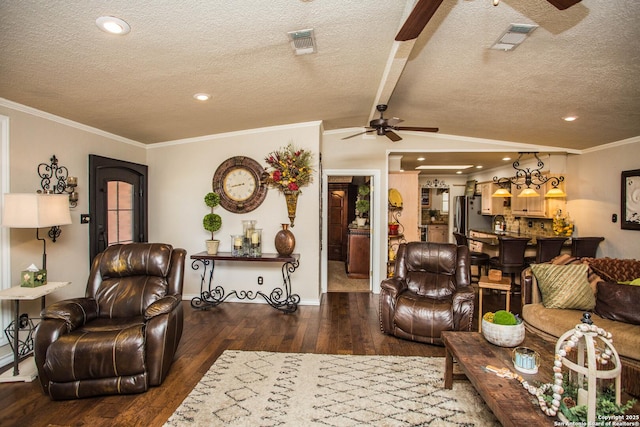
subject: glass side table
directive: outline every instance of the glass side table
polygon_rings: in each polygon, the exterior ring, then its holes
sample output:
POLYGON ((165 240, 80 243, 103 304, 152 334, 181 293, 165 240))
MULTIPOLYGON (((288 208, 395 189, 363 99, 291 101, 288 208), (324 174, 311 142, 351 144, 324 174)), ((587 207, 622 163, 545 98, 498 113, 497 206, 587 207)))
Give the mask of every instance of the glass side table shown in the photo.
POLYGON ((0 376, 0 383, 9 382, 20 382, 18 381, 31 382, 36 378, 37 374, 33 356, 29 356, 20 363, 20 357, 32 352, 33 348, 33 322, 25 315, 20 315, 19 304, 21 300, 34 300, 42 297, 43 305, 45 296, 63 287, 70 285, 72 282, 50 282, 45 285, 33 288, 27 287, 16 286, 6 289, 0 291, 0 300, 13 300, 14 319, 10 325, 4 330, 6 334, 14 354, 13 370, 8 370, 0 376), (27 330, 27 337, 21 341, 19 336, 21 330, 27 330))

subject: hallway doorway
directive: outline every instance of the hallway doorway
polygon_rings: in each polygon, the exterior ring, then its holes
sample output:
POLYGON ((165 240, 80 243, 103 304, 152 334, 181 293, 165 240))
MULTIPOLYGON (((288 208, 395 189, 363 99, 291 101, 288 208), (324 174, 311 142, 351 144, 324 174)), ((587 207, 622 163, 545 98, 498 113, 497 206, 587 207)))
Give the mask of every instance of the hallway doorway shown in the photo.
POLYGON ((372 268, 374 255, 379 248, 375 241, 375 208, 376 202, 375 185, 379 172, 349 170, 324 170, 322 198, 322 221, 323 225, 321 267, 321 292, 371 292, 373 288, 372 284, 379 273, 372 268), (356 202, 366 198, 368 207, 366 225, 357 226, 356 219, 356 202), (366 186, 369 190, 365 196, 357 194, 361 186, 366 186))

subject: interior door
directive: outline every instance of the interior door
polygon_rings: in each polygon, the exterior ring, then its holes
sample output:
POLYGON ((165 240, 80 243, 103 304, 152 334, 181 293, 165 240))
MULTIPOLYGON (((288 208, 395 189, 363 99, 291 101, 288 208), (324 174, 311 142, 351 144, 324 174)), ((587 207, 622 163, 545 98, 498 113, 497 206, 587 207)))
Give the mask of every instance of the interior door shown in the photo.
POLYGON ((347 200, 348 194, 346 185, 334 184, 329 184, 329 191, 328 218, 328 259, 336 261, 345 261, 346 259, 347 217, 347 200))
POLYGON ((90 220, 90 260, 107 247, 119 243, 146 242, 148 238, 147 215, 147 166, 139 164, 93 155, 89 155, 90 175, 89 205, 90 220))

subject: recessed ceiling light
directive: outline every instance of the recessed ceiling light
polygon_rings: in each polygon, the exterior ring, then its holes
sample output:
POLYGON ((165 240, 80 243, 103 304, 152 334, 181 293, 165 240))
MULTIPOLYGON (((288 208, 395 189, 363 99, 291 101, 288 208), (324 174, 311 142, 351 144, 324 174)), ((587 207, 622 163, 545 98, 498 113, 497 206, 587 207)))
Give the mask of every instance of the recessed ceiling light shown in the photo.
POLYGON ((462 171, 457 171, 456 174, 462 174, 462 171))
POLYGON ((128 23, 121 19, 115 17, 109 16, 102 16, 96 19, 96 25, 102 30, 111 34, 122 35, 128 34, 131 29, 128 23))
POLYGON ((505 157, 501 159, 504 161, 508 161, 512 159, 509 157, 505 157))
POLYGON ((476 169, 481 169, 484 167, 482 165, 478 165, 477 164, 476 169))
POLYGON ((194 98, 199 101, 208 101, 211 97, 211 95, 206 93, 197 93, 193 95, 194 98))
POLYGON ((418 156, 417 161, 423 161, 426 159, 423 157, 419 157, 418 156))
POLYGON ((575 121, 578 117, 576 116, 566 116, 562 118, 564 119, 562 120, 569 122, 575 121))

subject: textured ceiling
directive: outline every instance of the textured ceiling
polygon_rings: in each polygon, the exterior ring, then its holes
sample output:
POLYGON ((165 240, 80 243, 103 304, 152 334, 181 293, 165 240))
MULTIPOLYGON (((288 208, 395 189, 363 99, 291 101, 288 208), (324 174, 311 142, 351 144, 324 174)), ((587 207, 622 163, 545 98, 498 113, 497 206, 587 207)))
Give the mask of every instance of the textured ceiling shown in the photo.
POLYGON ((636 0, 586 0, 562 12, 543 0, 504 0, 495 8, 490 0, 445 0, 414 45, 392 41, 413 3, 396 0, 312 0, 229 1, 195 0, 115 0, 110 2, 19 0, 0 1, 0 97, 144 143, 152 143, 225 132, 323 119, 325 130, 366 125, 377 99, 389 100, 388 116, 402 117, 406 126, 436 126, 445 134, 513 141, 574 149, 583 149, 640 135, 640 2, 636 0), (510 53, 488 49, 511 23, 539 24, 539 28, 520 46, 510 53), (285 33, 306 28, 315 28, 318 53, 295 57, 285 33), (95 19, 102 15, 118 16, 132 25, 130 34, 120 37, 107 34, 96 28, 95 19), (191 96, 198 91, 214 95, 209 103, 197 103, 191 96), (580 119, 570 124, 560 118, 575 113, 580 119), (399 59, 388 77, 384 72, 387 64, 399 59))

